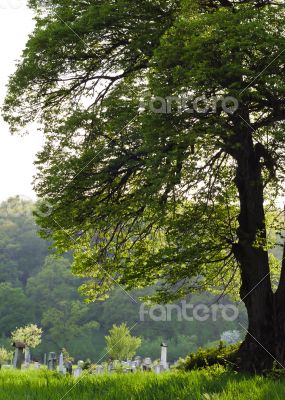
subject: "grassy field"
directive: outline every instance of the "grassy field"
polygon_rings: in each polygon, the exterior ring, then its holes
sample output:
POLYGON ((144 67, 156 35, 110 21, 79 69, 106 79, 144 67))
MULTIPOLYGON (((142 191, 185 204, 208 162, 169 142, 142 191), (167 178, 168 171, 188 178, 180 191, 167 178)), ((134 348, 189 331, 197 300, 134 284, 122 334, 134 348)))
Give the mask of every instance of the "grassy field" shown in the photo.
POLYGON ((216 399, 227 400, 231 399, 238 400, 265 400, 285 399, 285 381, 277 381, 261 377, 249 377, 237 375, 220 369, 213 372, 203 371, 195 371, 188 373, 176 373, 172 372, 158 375, 152 373, 118 374, 94 376, 88 376, 78 380, 63 377, 43 371, 35 371, 21 372, 4 370, 0 371, 0 400, 89 400, 93 399, 108 400, 152 400, 156 399, 167 400, 192 400, 202 399, 207 400, 216 399))

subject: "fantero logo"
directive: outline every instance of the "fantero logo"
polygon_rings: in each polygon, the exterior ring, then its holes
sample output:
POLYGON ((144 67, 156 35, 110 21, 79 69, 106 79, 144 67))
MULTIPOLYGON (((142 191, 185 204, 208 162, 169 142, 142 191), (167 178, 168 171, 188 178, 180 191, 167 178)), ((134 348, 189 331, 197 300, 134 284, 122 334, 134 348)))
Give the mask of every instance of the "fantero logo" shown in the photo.
POLYGON ((239 104, 236 98, 232 96, 214 96, 209 98, 205 95, 195 97, 187 95, 182 95, 180 96, 168 96, 165 98, 158 96, 153 96, 149 98, 143 98, 140 100, 139 109, 140 112, 149 111, 159 114, 170 114, 174 113, 183 114, 199 114, 203 115, 210 114, 215 114, 222 111, 228 114, 234 114, 238 110, 239 104))
POLYGON ((201 303, 192 304, 182 300, 180 305, 175 304, 157 305, 150 307, 143 303, 140 305, 139 315, 140 321, 144 321, 147 319, 158 322, 173 321, 173 320, 182 321, 190 321, 188 322, 197 321, 202 322, 210 320, 215 322, 221 318, 226 321, 235 321, 239 315, 239 309, 233 304, 215 304, 209 305, 201 303))

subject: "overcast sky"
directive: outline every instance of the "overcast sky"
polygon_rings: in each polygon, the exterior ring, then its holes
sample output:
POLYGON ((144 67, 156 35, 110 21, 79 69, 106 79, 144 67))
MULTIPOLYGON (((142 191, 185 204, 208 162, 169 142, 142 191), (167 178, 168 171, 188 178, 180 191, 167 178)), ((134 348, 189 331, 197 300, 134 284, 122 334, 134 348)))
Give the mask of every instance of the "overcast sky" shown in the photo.
MULTIPOLYGON (((0 116, 0 201, 9 197, 17 194, 31 198, 35 198, 32 188, 31 182, 35 171, 33 164, 36 152, 41 148, 43 141, 42 136, 34 129, 27 137, 11 136, 9 129, 0 116)), ((26 6, 26 0, 0 0, 0 35, 1 39, 0 44, 1 63, 0 74, 0 100, 2 105, 5 94, 5 86, 7 83, 9 75, 15 70, 15 60, 19 59, 26 42, 29 33, 32 33, 34 24, 32 12, 26 6)))

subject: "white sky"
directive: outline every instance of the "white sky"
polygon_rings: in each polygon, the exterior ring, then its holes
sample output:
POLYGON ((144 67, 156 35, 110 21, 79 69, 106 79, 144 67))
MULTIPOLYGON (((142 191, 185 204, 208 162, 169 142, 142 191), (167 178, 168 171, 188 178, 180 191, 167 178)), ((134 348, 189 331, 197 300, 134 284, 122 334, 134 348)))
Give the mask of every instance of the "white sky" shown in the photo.
MULTIPOLYGON (((42 147, 43 139, 35 129, 28 135, 24 137, 16 136, 12 136, 7 125, 0 116, 0 201, 17 194, 31 198, 35 198, 31 182, 36 169, 33 165, 36 152, 42 147)), ((9 75, 15 70, 15 60, 19 59, 22 51, 24 49, 28 34, 32 32, 34 25, 32 12, 26 6, 26 0, 0 0, 0 52, 1 56, 0 73, 0 98, 1 106, 5 95, 5 86, 7 83, 9 75)))

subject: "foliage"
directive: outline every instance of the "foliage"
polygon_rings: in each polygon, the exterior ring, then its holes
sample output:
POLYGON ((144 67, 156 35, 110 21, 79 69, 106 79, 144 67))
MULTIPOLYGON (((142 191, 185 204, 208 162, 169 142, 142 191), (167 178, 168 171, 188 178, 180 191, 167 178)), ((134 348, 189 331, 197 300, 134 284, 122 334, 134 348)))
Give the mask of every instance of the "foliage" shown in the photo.
POLYGON ((11 338, 13 342, 23 342, 26 346, 30 348, 35 348, 41 343, 43 330, 34 324, 31 324, 24 327, 19 328, 12 332, 11 334, 11 338))
POLYGON ((82 370, 90 370, 91 366, 92 368, 92 363, 90 359, 89 358, 85 360, 83 366, 82 365, 82 370))
POLYGON ((33 317, 34 312, 32 305, 22 289, 17 287, 13 287, 11 283, 7 282, 8 283, 0 283, 0 324, 2 335, 8 335, 15 328, 16 324, 22 325, 28 323, 33 317))
POLYGON ((74 359, 69 353, 66 349, 67 348, 62 348, 62 350, 64 362, 73 362, 74 360, 74 359))
MULTIPOLYGON (((140 297, 151 295, 153 288, 149 288, 130 292, 131 299, 122 289, 118 287, 110 293, 110 298, 103 302, 84 304, 77 290, 83 280, 73 276, 71 271, 72 255, 56 256, 48 248, 48 243, 36 237, 37 231, 37 225, 27 223, 32 220, 31 211, 35 205, 29 202, 29 211, 25 211, 27 238, 20 229, 24 212, 13 214, 14 210, 19 210, 21 205, 20 199, 11 199, 13 208, 4 203, 10 211, 3 216, 0 226, 0 238, 8 234, 7 226, 9 226, 9 240, 6 244, 9 248, 22 249, 20 253, 16 252, 6 253, 0 264, 0 277, 3 271, 8 271, 13 262, 15 276, 21 276, 21 255, 26 253, 25 262, 32 265, 34 252, 33 245, 47 250, 38 255, 37 262, 25 284, 14 279, 14 274, 6 275, 7 282, 0 283, 0 346, 9 347, 10 343, 10 335, 17 327, 33 323, 44 327, 42 342, 33 352, 33 357, 43 361, 43 354, 52 351, 60 352, 65 346, 76 360, 90 357, 93 361, 99 360, 104 354, 105 343, 104 339, 113 324, 119 325, 124 322, 133 327, 132 335, 142 337, 142 344, 136 352, 143 357, 151 356, 153 360, 160 357, 160 343, 165 341, 169 344, 168 353, 168 360, 173 362, 202 346, 207 346, 211 343, 218 340, 223 331, 238 329, 238 321, 246 325, 246 319, 244 309, 240 307, 240 320, 233 322, 228 322, 218 316, 217 323, 211 320, 200 322, 178 321, 175 314, 171 321, 158 321, 154 323, 148 315, 144 315, 144 321, 136 325, 138 319, 141 303, 140 297)), ((217 299, 208 293, 187 296, 186 301, 195 304, 213 304, 217 299)), ((0 204, 0 209, 5 206, 0 204)))
MULTIPOLYGON (((265 183, 265 195, 274 200, 283 190, 281 184, 284 168, 284 137, 283 132, 284 76, 278 72, 284 66, 284 9, 271 2, 174 0, 168 1, 119 1, 116 7, 108 0, 97 2, 87 1, 79 6, 74 2, 66 9, 66 1, 56 0, 47 9, 40 1, 34 0, 29 3, 36 13, 36 27, 29 39, 16 72, 11 78, 4 108, 4 116, 13 130, 21 129, 38 114, 46 136, 46 145, 38 159, 39 172, 36 181, 37 192, 43 200, 37 212, 43 235, 52 239, 59 251, 75 249, 73 271, 81 277, 88 277, 89 281, 83 283, 82 289, 90 300, 107 297, 114 282, 131 289, 164 282, 158 287, 157 301, 175 300, 196 289, 206 290, 211 286, 236 291, 239 279, 236 255, 239 219, 238 189, 235 184, 236 162, 243 145, 237 132, 246 132, 258 159, 265 183), (153 97, 182 96, 186 94, 198 98, 203 94, 213 97, 232 96, 238 100, 241 116, 223 112, 219 104, 217 111, 204 114, 183 112, 174 104, 172 113, 153 113, 147 106, 153 97), (277 55, 272 63, 267 63, 273 48, 277 55), (145 100, 145 112, 139 112, 141 99, 145 100)), ((264 241, 261 236, 257 247, 263 247, 264 241)), ((259 237, 255 230, 253 242, 259 237)))
POLYGON ((42 326, 49 329, 49 334, 57 345, 58 347, 62 347, 66 343, 70 342, 73 339, 89 331, 93 331, 98 328, 98 323, 94 321, 85 322, 88 315, 89 309, 87 305, 79 301, 60 301, 57 306, 57 308, 50 308, 42 314, 42 326))
POLYGON ((5 362, 11 361, 13 358, 13 351, 10 351, 3 347, 0 347, 0 366, 5 362))
POLYGON ((79 296, 74 290, 81 282, 73 276, 70 270, 70 262, 67 258, 61 257, 48 256, 48 257, 42 259, 40 264, 38 273, 33 275, 27 282, 26 289, 26 293, 33 303, 34 302, 39 312, 44 309, 54 308, 58 303, 62 301, 79 300, 79 296))
POLYGON ((131 336, 130 331, 126 324, 124 323, 119 326, 113 325, 110 331, 108 336, 105 337, 106 343, 106 350, 109 357, 113 360, 124 360, 131 359, 135 355, 136 351, 141 344, 141 338, 131 336))
POLYGON ((215 348, 208 349, 204 349, 200 348, 197 352, 189 355, 184 359, 180 359, 177 364, 177 368, 181 370, 189 371, 193 369, 198 369, 212 366, 216 364, 229 367, 234 367, 236 362, 236 355, 239 348, 240 344, 230 345, 232 346, 226 346, 221 342, 219 346, 215 348))
POLYGON ((38 229, 33 217, 32 212, 35 207, 34 202, 17 197, 10 198, 0 204, 0 262, 1 266, 0 273, 0 282, 10 282, 13 286, 21 287, 25 286, 29 277, 38 271, 43 259, 48 255, 49 242, 41 240, 37 235, 38 229))

